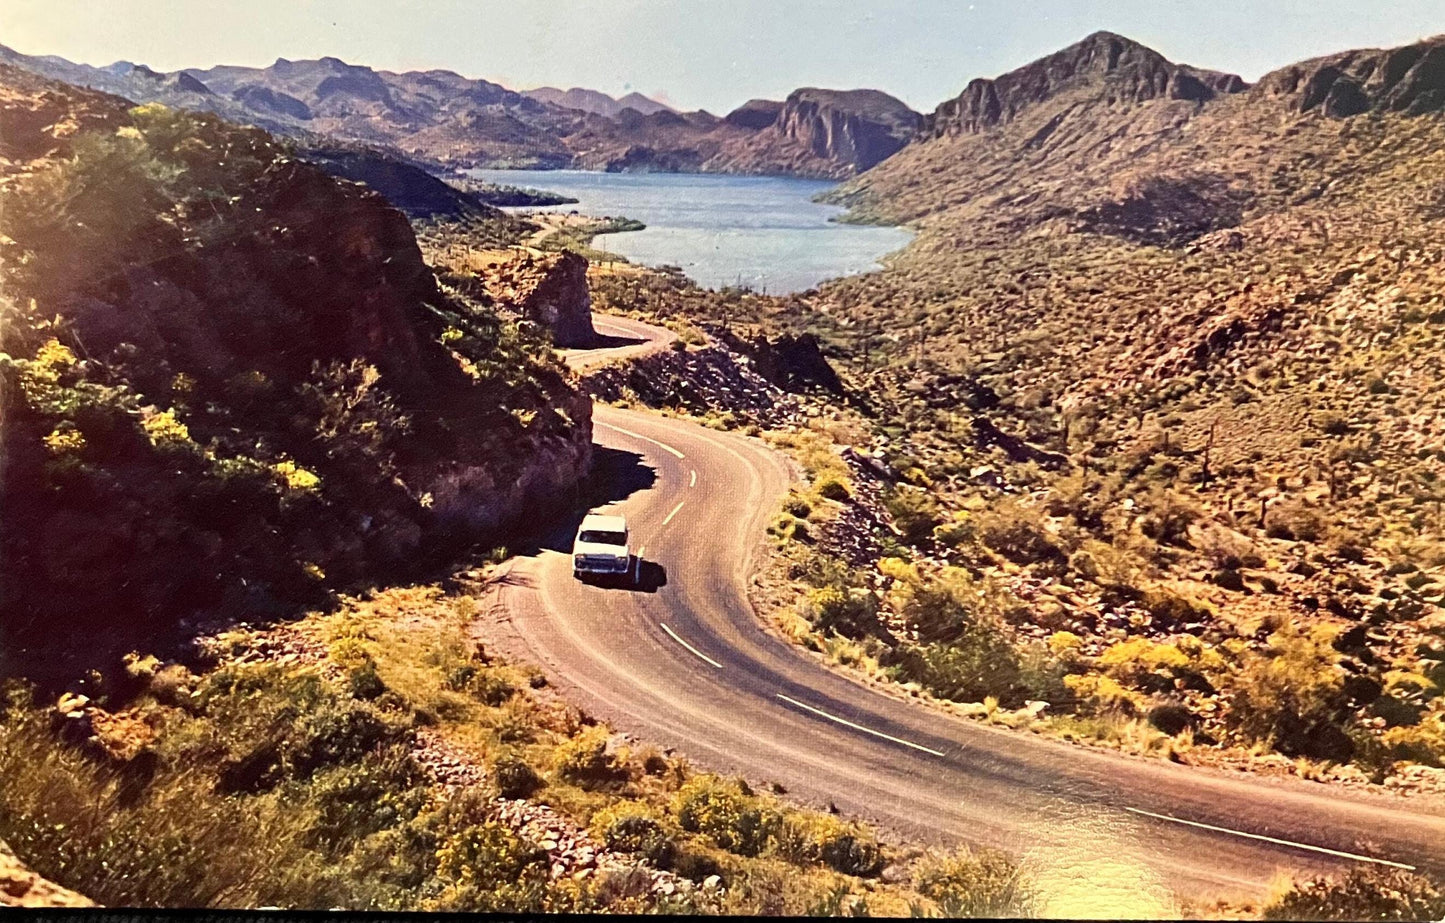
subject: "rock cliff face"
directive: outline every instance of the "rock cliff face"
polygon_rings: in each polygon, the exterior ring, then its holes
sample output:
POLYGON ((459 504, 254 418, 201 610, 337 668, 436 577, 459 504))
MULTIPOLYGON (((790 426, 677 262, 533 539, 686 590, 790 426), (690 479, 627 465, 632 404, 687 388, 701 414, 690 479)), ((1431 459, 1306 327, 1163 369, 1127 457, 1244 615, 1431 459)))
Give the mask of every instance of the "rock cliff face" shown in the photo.
POLYGON ((1014 120, 1023 110, 1084 84, 1099 84, 1106 103, 1136 103, 1161 98, 1205 102, 1221 94, 1239 93, 1248 86, 1238 76, 1173 64, 1153 50, 1114 33, 1098 32, 1063 50, 994 79, 979 78, 971 81, 960 96, 943 104, 926 118, 923 137, 979 132, 1014 120))
POLYGON ((804 147, 818 157, 847 165, 859 172, 870 168, 902 148, 919 128, 923 118, 897 99, 875 90, 834 91, 806 88, 795 91, 789 96, 772 126, 773 130, 804 147))
POLYGON ((523 317, 550 330, 555 344, 563 349, 591 346, 597 337, 592 322, 590 291, 587 282, 587 260, 579 254, 564 252, 539 256, 527 255, 495 265, 484 273, 481 280, 488 294, 498 303, 509 306, 523 317))
POLYGON ((1263 77, 1256 88, 1262 96, 1289 97, 1294 108, 1302 112, 1318 111, 1330 117, 1343 118, 1371 111, 1396 112, 1417 115, 1445 110, 1445 36, 1438 36, 1415 44, 1387 50, 1358 50, 1306 61, 1277 70, 1263 77))

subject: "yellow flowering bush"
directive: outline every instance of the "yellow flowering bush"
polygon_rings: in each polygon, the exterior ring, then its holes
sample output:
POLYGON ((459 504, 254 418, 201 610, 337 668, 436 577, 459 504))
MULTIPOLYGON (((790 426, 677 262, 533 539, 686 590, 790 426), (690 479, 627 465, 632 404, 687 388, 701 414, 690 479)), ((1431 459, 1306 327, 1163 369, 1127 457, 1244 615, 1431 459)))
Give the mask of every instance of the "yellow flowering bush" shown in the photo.
POLYGON ((271 465, 272 472, 288 489, 303 492, 316 492, 320 488, 321 480, 319 476, 288 459, 284 459, 271 465))

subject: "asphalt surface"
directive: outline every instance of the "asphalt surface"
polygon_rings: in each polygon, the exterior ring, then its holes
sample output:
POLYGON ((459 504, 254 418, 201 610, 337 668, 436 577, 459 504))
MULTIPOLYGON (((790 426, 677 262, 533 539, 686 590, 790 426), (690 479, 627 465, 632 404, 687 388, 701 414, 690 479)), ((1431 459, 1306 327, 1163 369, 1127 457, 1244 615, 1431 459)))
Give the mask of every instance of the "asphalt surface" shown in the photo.
MULTIPOLYGON (((593 414, 606 511, 626 514, 645 561, 641 587, 599 586, 574 581, 567 554, 575 521, 561 524, 539 553, 514 560, 501 597, 536 660, 587 708, 622 729, 685 754, 698 765, 780 785, 793 797, 856 815, 913 842, 998 847, 1020 856, 1051 898, 1054 916, 1142 916, 1171 910, 1173 898, 1259 900, 1279 872, 1340 871, 1361 863, 1409 866, 1445 874, 1445 804, 1436 799, 1365 793, 1291 779, 1271 779, 1117 755, 968 721, 874 689, 828 669, 765 629, 745 596, 760 538, 792 478, 787 461, 758 441, 658 415, 597 405, 593 414)), ((568 356, 575 366, 666 347, 673 335, 632 321, 598 318, 609 348, 568 356)))

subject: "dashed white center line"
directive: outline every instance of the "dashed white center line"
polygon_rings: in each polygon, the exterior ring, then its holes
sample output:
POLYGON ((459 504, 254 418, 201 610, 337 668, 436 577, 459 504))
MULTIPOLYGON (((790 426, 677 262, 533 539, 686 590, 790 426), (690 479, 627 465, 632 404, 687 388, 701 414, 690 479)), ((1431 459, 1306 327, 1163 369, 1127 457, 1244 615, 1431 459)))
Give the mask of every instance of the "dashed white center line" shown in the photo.
POLYGON ((1412 871, 1416 870, 1416 866, 1297 842, 1183 819, 1125 806, 1126 811, 1143 816, 1245 838, 1257 840, 1352 860, 1377 864, 1412 871))
POLYGON ((691 470, 690 475, 689 487, 691 488, 696 486, 697 480, 697 474, 696 470, 691 470))
POLYGON ((795 706, 816 714, 829 720, 865 733, 924 752, 940 757, 945 757, 944 753, 852 722, 808 705, 778 692, 777 697, 795 706))
POLYGON ((662 524, 664 526, 668 525, 683 507, 685 503, 685 501, 678 503, 676 507, 672 510, 664 520, 662 524))
POLYGON ((660 623, 665 632, 681 645, 696 656, 710 664, 715 668, 722 669, 722 665, 711 658, 702 653, 682 638, 665 623, 660 623))
POLYGON ((655 444, 665 450, 672 454, 679 459, 685 459, 685 454, 671 446, 650 437, 614 425, 599 421, 595 421, 595 425, 604 427, 634 438, 655 444))

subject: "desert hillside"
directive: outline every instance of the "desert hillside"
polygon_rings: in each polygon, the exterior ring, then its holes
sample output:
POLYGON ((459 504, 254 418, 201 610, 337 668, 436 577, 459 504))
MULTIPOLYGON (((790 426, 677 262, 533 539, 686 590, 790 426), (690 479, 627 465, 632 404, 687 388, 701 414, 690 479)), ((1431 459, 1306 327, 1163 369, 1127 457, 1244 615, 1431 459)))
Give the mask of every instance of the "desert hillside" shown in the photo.
POLYGON ((64 657, 114 658, 140 644, 154 650, 181 622, 288 611, 342 588, 421 572, 424 561, 462 549, 575 486, 590 461, 590 402, 575 392, 541 336, 504 319, 493 305, 439 286, 404 216, 373 191, 329 177, 259 130, 71 88, 6 67, 0 74, 0 240, 4 240, 4 519, 27 527, 5 530, 0 566, 5 585, 4 656, 36 658, 64 673, 64 657))
POLYGON ((799 444, 822 493, 803 499, 778 527, 806 592, 796 608, 817 647, 857 643, 845 658, 950 700, 1022 709, 1011 721, 1189 762, 1229 763, 1409 787, 1438 777, 1445 751, 1445 439, 1441 347, 1445 340, 1444 40, 1291 64, 1248 87, 1238 78, 1177 64, 1121 36, 1102 33, 1006 75, 976 82, 930 115, 913 143, 836 192, 857 220, 908 221, 921 233, 887 268, 787 298, 663 294, 607 283, 610 303, 666 316, 675 304, 696 321, 815 332, 843 374, 849 406, 814 427, 843 459, 834 463, 799 444))

